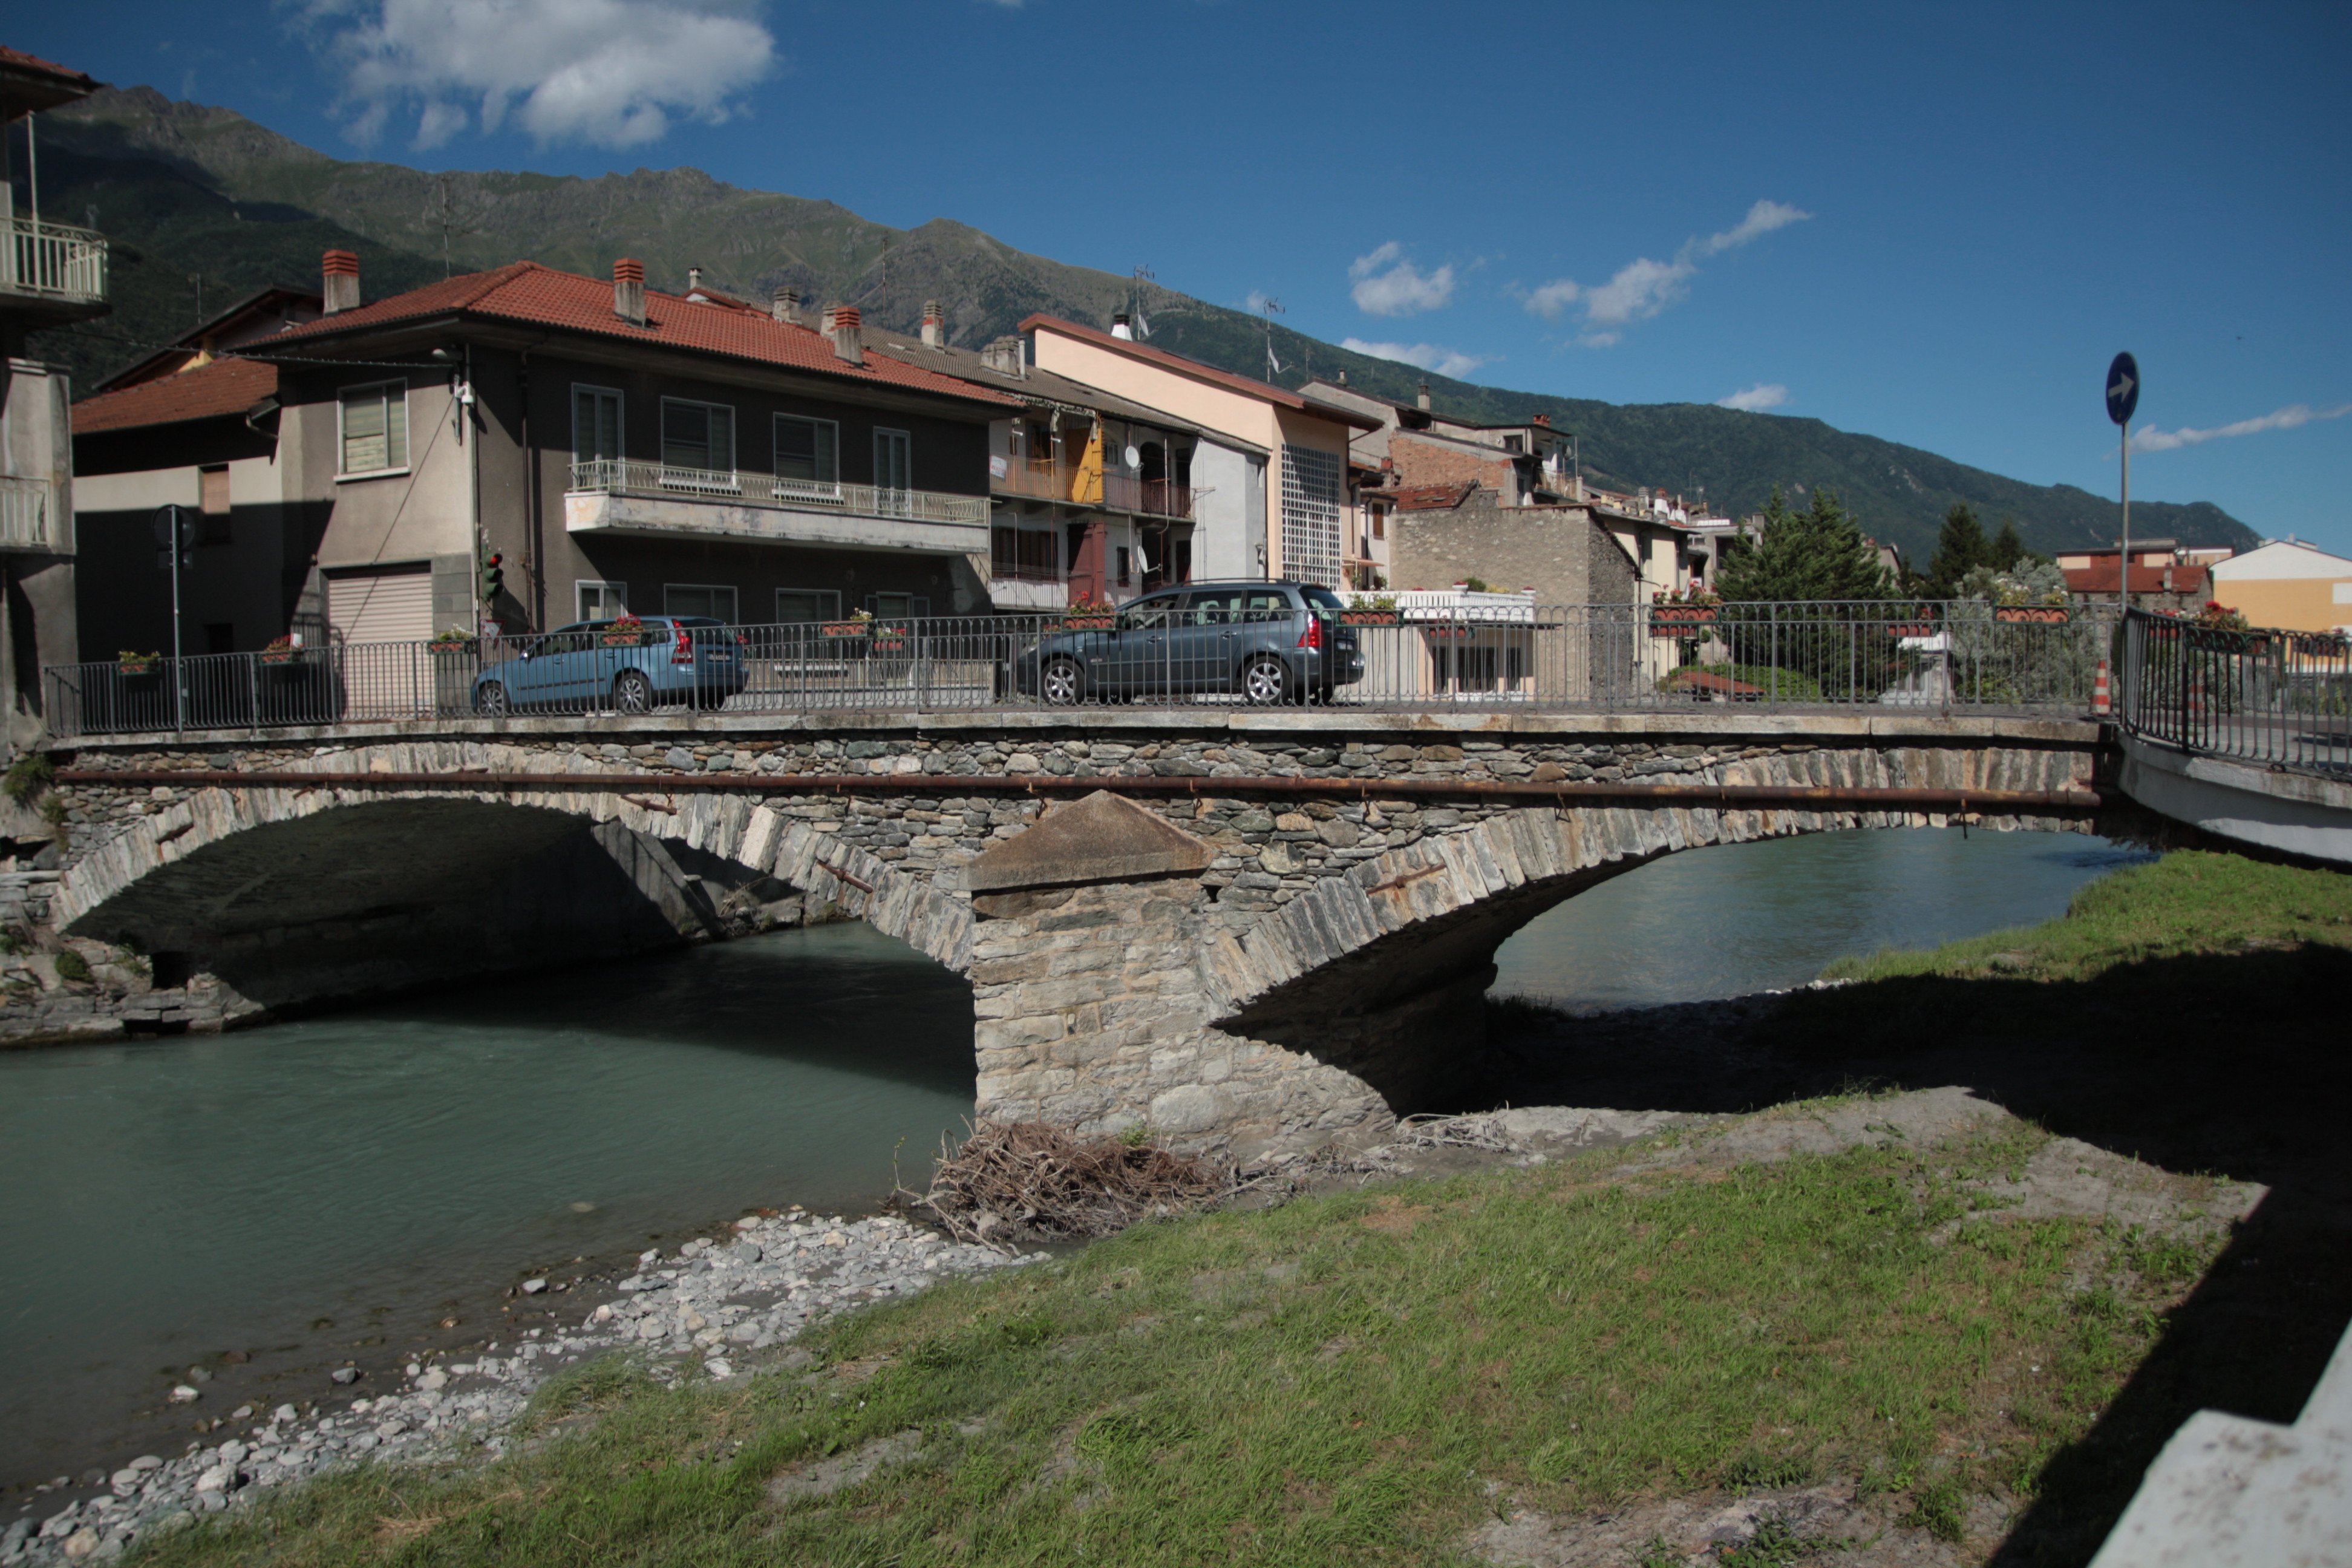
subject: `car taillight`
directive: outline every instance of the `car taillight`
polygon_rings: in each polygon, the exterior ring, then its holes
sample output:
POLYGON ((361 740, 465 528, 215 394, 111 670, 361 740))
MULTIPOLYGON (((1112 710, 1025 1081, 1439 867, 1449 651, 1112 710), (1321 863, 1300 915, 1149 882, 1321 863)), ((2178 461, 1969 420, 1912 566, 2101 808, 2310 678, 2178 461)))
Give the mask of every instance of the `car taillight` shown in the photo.
POLYGON ((1296 646, 1302 649, 1320 649, 1323 645, 1321 619, 1310 612, 1307 617, 1305 628, 1296 646))
POLYGON ((681 625, 675 628, 676 637, 671 657, 672 664, 691 664, 694 660, 694 649, 689 630, 681 625))

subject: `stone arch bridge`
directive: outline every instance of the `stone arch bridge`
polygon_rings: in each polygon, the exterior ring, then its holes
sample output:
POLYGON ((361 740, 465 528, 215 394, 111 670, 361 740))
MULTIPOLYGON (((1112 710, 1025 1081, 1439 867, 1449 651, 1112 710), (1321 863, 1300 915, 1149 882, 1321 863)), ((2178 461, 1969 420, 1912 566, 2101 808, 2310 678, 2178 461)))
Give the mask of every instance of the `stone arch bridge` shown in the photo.
POLYGON ((1496 947, 1528 920, 1598 882, 1677 850, 1843 828, 1922 826, 2087 832, 2102 806, 2095 724, 2002 718, 1190 712, 1107 713, 536 720, 83 742, 58 773, 68 846, 51 901, 58 929, 152 953, 155 984, 220 987, 232 1016, 675 943, 794 900, 862 919, 970 979, 974 1000, 978 1115, 1106 1130, 1140 1124, 1243 1159, 1374 1130, 1428 1101, 1464 1047, 1475 1045, 1496 947))

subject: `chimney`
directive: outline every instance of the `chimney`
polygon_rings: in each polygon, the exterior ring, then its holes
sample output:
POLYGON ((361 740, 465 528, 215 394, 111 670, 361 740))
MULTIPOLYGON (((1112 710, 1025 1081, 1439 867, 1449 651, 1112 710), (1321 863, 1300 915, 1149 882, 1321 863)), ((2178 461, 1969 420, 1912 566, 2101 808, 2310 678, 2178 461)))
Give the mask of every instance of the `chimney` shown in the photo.
POLYGON ((837 358, 850 364, 862 366, 866 362, 862 347, 861 312, 856 308, 841 306, 835 309, 831 335, 837 358))
POLYGON ((828 304, 824 306, 820 313, 820 331, 828 337, 834 335, 836 315, 842 308, 837 304, 828 304))
POLYGON ((1128 312, 1120 311, 1114 315, 1111 334, 1114 338, 1124 341, 1132 341, 1133 335, 1130 324, 1130 318, 1128 312))
POLYGON ((702 269, 698 267, 690 267, 688 270, 688 288, 689 295, 700 291, 702 285, 702 269))
POLYGON ((921 324, 921 340, 925 346, 935 349, 944 347, 944 317, 940 303, 935 300, 925 301, 921 324))
POLYGON ((1430 388, 1426 382, 1419 383, 1417 403, 1420 409, 1425 411, 1430 410, 1432 406, 1430 388))
POLYGON ((353 252, 337 249, 325 252, 323 258, 323 313, 329 315, 357 309, 361 302, 359 268, 359 259, 353 252))
POLYGON ((995 373, 1016 378, 1025 378, 1025 357, 1024 342, 1018 335, 1005 335, 992 341, 982 351, 982 363, 986 368, 995 373))
POLYGON ((773 291, 772 302, 772 318, 780 322, 797 324, 798 291, 788 288, 779 288, 773 291))
POLYGON ((1551 427, 1551 416, 1548 413, 1539 413, 1532 416, 1532 422, 1535 426, 1548 429, 1551 427))
POLYGON ((615 260, 614 271, 614 314, 632 324, 642 327, 646 324, 646 296, 643 264, 636 259, 623 258, 615 260))

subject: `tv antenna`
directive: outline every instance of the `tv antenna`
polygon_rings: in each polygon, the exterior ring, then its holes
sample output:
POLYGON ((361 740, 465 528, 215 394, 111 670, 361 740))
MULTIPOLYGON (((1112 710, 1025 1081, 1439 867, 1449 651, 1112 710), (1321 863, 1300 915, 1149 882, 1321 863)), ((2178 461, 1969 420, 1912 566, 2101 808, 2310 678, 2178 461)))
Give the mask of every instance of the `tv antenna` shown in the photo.
POLYGON ((442 233, 444 253, 445 280, 453 275, 453 237, 460 236, 471 237, 482 231, 457 226, 456 219, 451 174, 446 173, 436 177, 440 197, 439 221, 442 233))
POLYGON ((1264 320, 1265 342, 1265 354, 1269 382, 1279 374, 1283 368, 1274 351, 1272 341, 1272 320, 1275 315, 1286 313, 1280 303, 1270 297, 1261 295, 1259 301, 1260 312, 1264 320))
POLYGON ((1148 281, 1156 281, 1156 275, 1149 266, 1138 265, 1133 270, 1131 299, 1132 329, 1138 341, 1150 337, 1150 329, 1141 306, 1143 286, 1148 281))

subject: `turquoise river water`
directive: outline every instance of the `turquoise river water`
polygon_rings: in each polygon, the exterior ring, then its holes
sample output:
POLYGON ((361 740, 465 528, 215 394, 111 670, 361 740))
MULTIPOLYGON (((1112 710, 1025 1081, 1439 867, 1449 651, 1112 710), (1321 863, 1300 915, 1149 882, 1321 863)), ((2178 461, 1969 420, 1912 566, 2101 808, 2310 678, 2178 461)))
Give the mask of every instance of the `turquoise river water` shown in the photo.
MULTIPOLYGON (((858 924, 779 933, 631 963, 483 984, 430 1001, 380 1005, 231 1035, 0 1053, 0 1486, 73 1469, 135 1430, 179 1372, 236 1346, 285 1352, 325 1345, 357 1324, 420 1321, 541 1260, 612 1253, 759 1205, 869 1206, 889 1188, 896 1149, 911 1180, 971 1108, 969 987, 924 958, 858 924)), ((1500 953, 1498 987, 1591 1008, 1705 999, 1803 983, 1840 952, 1931 942, 2055 915, 2084 879, 2141 857, 2094 838, 1924 831, 1831 835, 1689 853, 1627 874, 1538 919, 1500 953)))

